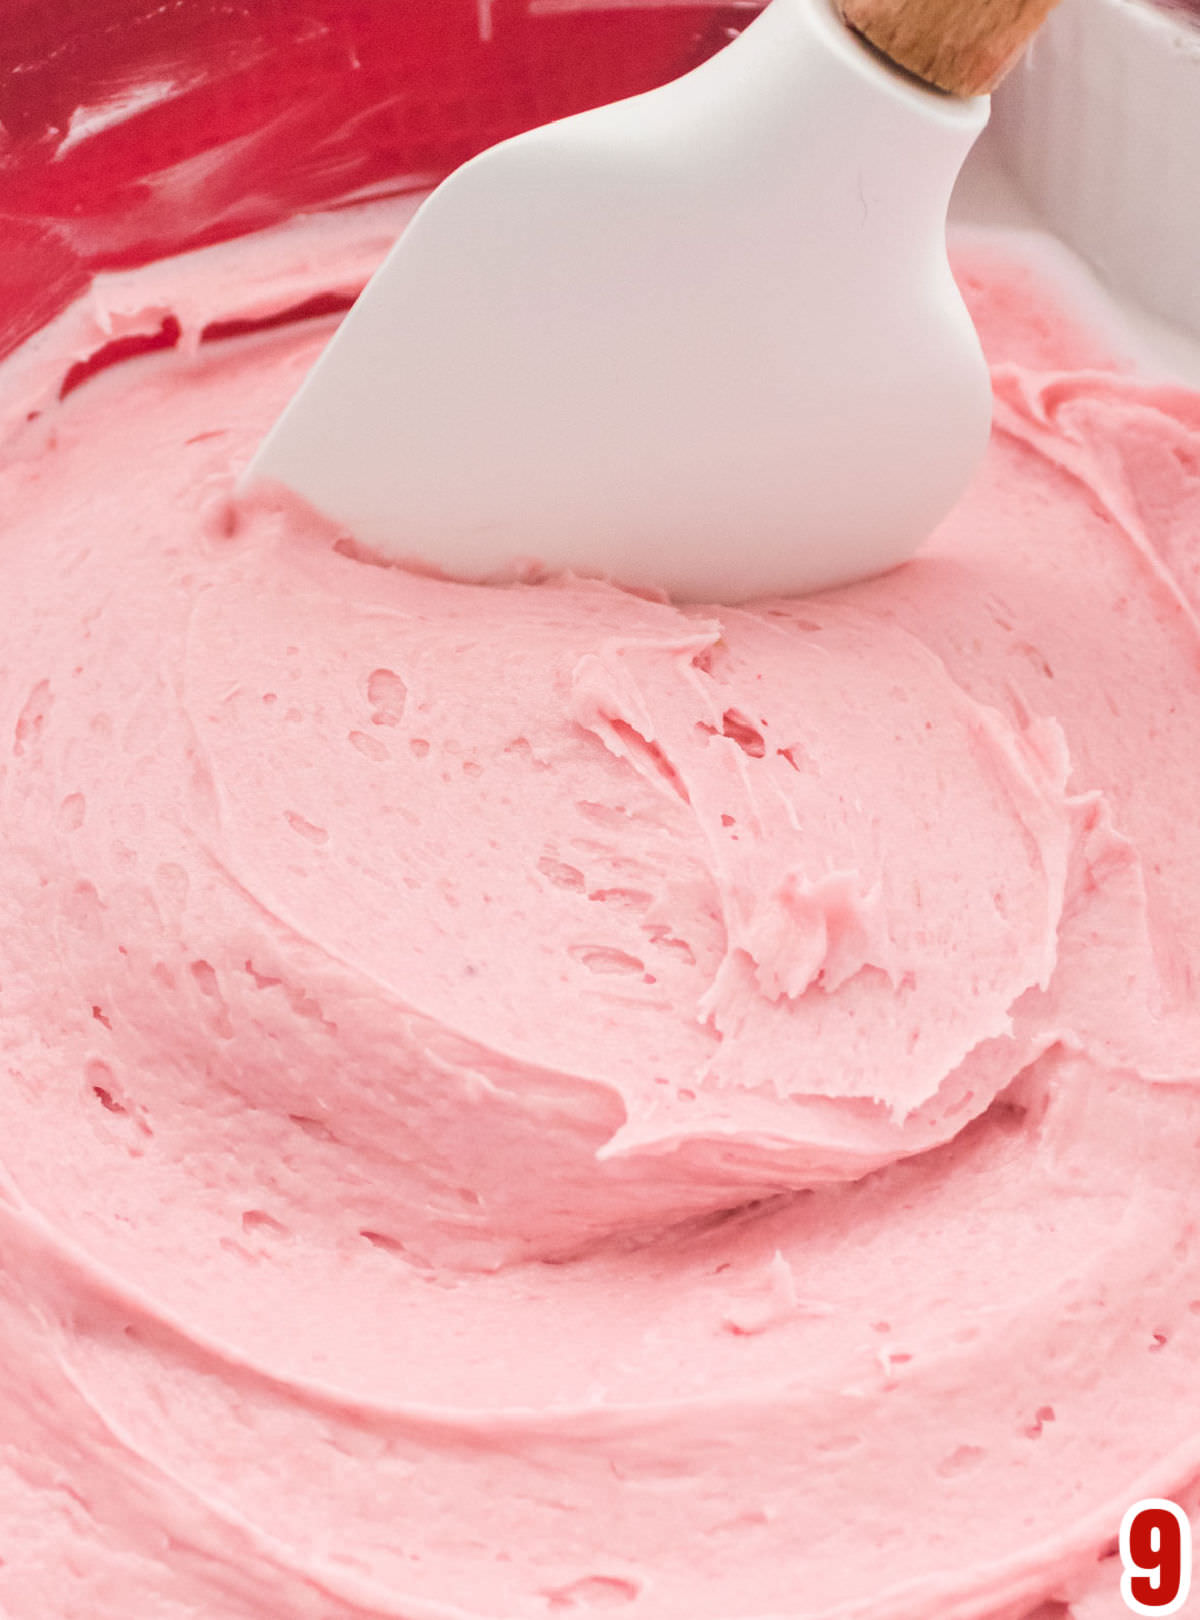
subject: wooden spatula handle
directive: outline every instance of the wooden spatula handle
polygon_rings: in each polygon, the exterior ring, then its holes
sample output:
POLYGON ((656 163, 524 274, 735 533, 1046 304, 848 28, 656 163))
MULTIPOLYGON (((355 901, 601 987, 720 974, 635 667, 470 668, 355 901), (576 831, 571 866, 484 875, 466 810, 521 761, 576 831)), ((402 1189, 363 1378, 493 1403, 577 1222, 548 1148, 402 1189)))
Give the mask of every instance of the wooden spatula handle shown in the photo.
POLYGON ((989 92, 1009 69, 1058 0, 840 0, 843 19, 889 59, 927 83, 962 97, 989 92))

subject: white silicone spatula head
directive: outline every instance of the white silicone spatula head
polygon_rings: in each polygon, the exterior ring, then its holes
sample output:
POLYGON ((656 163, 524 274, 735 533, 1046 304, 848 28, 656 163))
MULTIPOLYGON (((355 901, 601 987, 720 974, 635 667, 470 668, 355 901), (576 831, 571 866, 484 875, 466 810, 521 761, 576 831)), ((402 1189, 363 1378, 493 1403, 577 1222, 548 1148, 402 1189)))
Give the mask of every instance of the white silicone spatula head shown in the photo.
MULTIPOLYGON (((282 483, 379 554, 473 580, 501 577, 525 562, 601 576, 697 601, 804 592, 879 572, 909 556, 957 500, 983 452, 991 416, 988 372, 945 256, 945 209, 962 160, 987 119, 987 97, 942 94, 889 64, 822 0, 777 0, 718 56, 665 88, 535 130, 485 152, 455 173, 424 204, 260 450, 246 479, 282 483)), ((868 10, 911 17, 913 5, 861 0, 868 10)))

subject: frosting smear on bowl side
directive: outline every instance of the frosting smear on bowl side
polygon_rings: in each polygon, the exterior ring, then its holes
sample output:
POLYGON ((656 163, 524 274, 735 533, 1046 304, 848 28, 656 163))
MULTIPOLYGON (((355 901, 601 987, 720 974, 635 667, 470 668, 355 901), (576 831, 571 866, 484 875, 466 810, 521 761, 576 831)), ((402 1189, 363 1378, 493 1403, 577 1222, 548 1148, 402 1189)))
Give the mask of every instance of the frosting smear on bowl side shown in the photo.
MULTIPOLYGON (((233 479, 328 335, 323 322, 227 336, 238 246, 112 282, 0 374, 11 417, 0 483, 5 610, 0 636, 0 1031, 5 1079, 0 1157, 0 1606, 7 1616, 169 1620, 519 1620, 613 1611, 634 1620, 1096 1620, 1119 1614, 1116 1526, 1139 1496, 1200 1500, 1200 1010, 1200 825, 1190 811, 1200 740, 1200 397, 1124 369, 1014 250, 975 242, 958 263, 992 362, 998 422, 986 471, 917 561, 882 579, 802 601, 684 609, 574 577, 474 588, 387 568, 290 506, 233 504, 233 479), (101 370, 43 409, 29 379, 67 374, 101 299, 108 336, 173 319, 177 348, 101 370)), ((282 303, 341 284, 292 265, 282 303)))

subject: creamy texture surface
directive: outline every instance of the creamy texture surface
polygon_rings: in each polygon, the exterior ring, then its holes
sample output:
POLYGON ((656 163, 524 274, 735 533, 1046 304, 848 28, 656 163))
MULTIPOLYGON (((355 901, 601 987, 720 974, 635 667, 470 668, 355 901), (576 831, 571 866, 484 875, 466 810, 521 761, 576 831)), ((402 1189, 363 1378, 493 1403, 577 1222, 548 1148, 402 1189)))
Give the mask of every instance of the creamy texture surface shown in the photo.
MULTIPOLYGON (((238 282, 236 250, 104 288, 106 334, 181 320, 180 349, 111 368, 33 416, 32 371, 8 369, 9 432, 0 484, 0 1047, 4 1076, 0 1171, 0 1609, 15 1620, 628 1616, 630 1620, 947 1620, 1007 1616, 1092 1620, 1122 1614, 1113 1548, 1122 1511, 1142 1495, 1200 1498, 1200 822, 1192 811, 1200 738, 1200 398, 1123 370, 1010 250, 974 243, 959 264, 994 367, 998 426, 984 475, 918 561, 883 579, 806 601, 684 611, 592 581, 465 587, 382 567, 286 507, 236 508, 231 481, 325 339, 323 322, 198 344, 238 282)), ((61 377, 94 316, 42 338, 34 370, 61 377)), ((275 301, 296 301, 294 254, 275 301)))

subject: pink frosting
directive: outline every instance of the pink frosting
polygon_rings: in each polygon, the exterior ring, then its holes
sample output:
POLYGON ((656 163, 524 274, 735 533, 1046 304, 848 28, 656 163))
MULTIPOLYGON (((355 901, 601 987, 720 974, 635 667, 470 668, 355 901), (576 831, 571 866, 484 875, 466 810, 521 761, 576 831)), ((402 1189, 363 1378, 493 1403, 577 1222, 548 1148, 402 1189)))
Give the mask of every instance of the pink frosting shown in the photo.
MULTIPOLYGON (((14 1620, 535 1620, 611 1611, 634 1620, 1097 1620, 1122 1613, 1113 1548, 1122 1511, 1141 1495, 1200 1496, 1200 1009, 1200 821, 1193 809, 1200 715, 1200 398, 1121 369, 1020 258, 975 245, 959 265, 994 363, 998 426, 984 475, 918 561, 884 579, 806 601, 683 610, 592 581, 465 587, 381 567, 283 505, 236 510, 230 483, 327 334, 312 323, 117 365, 28 422, 28 374, 7 373, 15 413, 0 479, 5 613, 0 628, 0 1033, 4 1077, 0 1174, 0 1609, 14 1620)), ((231 295, 214 256, 209 316, 231 295)), ((68 369, 51 333, 39 364, 68 369)))

